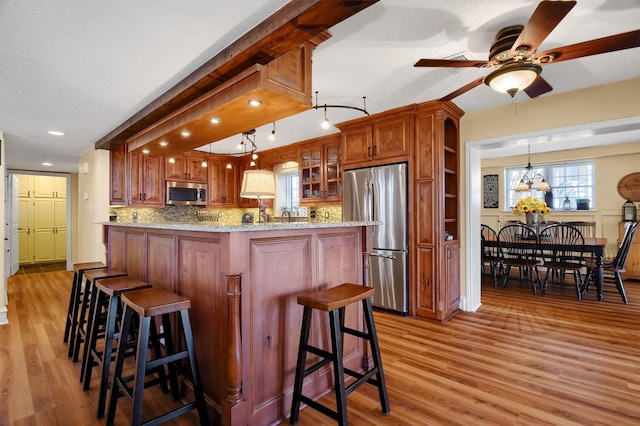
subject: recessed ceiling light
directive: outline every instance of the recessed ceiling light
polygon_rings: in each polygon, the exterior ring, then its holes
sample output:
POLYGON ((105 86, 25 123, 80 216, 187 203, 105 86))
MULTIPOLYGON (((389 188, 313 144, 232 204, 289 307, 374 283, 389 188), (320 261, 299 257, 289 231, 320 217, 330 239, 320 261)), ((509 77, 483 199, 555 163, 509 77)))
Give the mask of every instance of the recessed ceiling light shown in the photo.
POLYGON ((210 119, 210 122, 213 124, 219 124, 221 123, 221 119, 218 117, 214 117, 210 119))
POLYGON ((186 131, 182 131, 181 134, 184 137, 188 137, 192 134, 190 132, 185 130, 186 131))
POLYGON ((166 141, 160 141, 159 144, 160 146, 164 147, 168 146, 169 143, 166 141))
POLYGON ((150 152, 151 151, 147 148, 143 148, 145 149, 142 149, 142 153, 145 154, 149 154, 150 152))
POLYGON ((262 103, 262 101, 258 99, 250 99, 249 101, 248 99, 248 104, 253 107, 257 107, 261 105, 262 103))
POLYGON ((54 165, 52 164, 54 163, 49 162, 42 162, 41 165, 49 167, 54 165))
POLYGON ((65 133, 60 131, 59 131, 52 130, 48 131, 48 134, 56 136, 61 136, 65 135, 65 133))

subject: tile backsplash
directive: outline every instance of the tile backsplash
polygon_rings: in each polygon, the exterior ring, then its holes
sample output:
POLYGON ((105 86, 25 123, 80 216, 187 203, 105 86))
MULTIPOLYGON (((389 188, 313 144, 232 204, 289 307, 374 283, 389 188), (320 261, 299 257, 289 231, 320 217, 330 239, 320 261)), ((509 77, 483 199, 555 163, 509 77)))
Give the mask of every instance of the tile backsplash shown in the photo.
MULTIPOLYGON (((145 208, 117 207, 115 206, 110 208, 110 214, 118 222, 138 222, 142 223, 165 222, 190 223, 198 222, 213 223, 218 223, 222 225, 233 225, 242 223, 242 215, 246 212, 253 212, 256 219, 258 215, 258 208, 251 209, 229 208, 222 209, 182 206, 168 206, 161 208, 145 208), (133 216, 137 216, 136 220, 133 216)), ((308 219, 315 221, 341 221, 342 217, 341 206, 326 206, 324 207, 308 207, 307 212, 315 211, 315 219, 308 219)), ((273 209, 266 210, 268 216, 280 219, 280 214, 274 215, 273 209)), ((297 221, 305 219, 298 216, 297 221)))

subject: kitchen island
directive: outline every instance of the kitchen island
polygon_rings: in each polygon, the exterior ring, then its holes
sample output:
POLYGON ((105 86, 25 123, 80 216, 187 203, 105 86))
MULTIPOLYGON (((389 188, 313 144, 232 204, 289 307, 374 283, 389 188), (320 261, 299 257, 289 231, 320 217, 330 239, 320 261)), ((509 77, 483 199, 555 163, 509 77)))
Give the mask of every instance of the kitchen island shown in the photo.
MULTIPOLYGON (((191 298, 190 314, 200 372, 210 413, 216 425, 261 425, 274 424, 285 419, 290 411, 302 312, 296 300, 299 294, 325 289, 346 282, 364 284, 366 261, 363 254, 371 249, 371 223, 361 222, 276 223, 237 225, 205 225, 198 223, 129 223, 111 222, 103 224, 108 266, 123 269, 131 276, 191 298)), ((367 348, 357 339, 346 335, 344 347, 345 367, 360 370, 369 363, 367 348)), ((317 371, 305 381, 305 394, 319 397, 333 388, 330 366, 317 371)), ((314 313, 312 337, 316 346, 329 348, 328 319, 314 313)), ((347 308, 345 322, 347 326, 362 330, 361 306, 355 304, 347 308)))

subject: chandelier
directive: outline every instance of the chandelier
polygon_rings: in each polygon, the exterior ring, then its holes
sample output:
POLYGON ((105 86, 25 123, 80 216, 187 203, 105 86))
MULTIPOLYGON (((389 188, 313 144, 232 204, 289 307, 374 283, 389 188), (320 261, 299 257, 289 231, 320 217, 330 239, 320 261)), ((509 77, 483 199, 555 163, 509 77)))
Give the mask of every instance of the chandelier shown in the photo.
POLYGON ((533 174, 533 168, 530 161, 530 143, 528 146, 528 163, 525 168, 526 172, 522 177, 519 183, 515 186, 515 191, 520 192, 529 191, 533 189, 540 191, 551 191, 551 187, 541 174, 537 173, 533 174), (537 181, 537 184, 533 183, 537 181))

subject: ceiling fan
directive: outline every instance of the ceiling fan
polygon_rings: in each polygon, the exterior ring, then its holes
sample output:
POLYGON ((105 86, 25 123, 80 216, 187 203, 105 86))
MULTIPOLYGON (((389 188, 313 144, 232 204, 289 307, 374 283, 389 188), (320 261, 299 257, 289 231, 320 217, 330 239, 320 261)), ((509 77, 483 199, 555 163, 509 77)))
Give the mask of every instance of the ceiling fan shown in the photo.
POLYGON ((540 75, 543 66, 550 63, 632 48, 640 47, 640 30, 632 31, 553 49, 537 53, 537 48, 549 34, 564 18, 575 5, 576 1, 545 0, 540 2, 526 25, 517 25, 504 28, 498 32, 491 47, 488 60, 422 59, 415 63, 414 67, 467 67, 490 68, 494 70, 484 77, 479 78, 440 99, 440 101, 448 101, 476 87, 484 82, 498 92, 506 93, 513 97, 518 91, 524 90, 530 98, 534 98, 554 89, 540 75))

